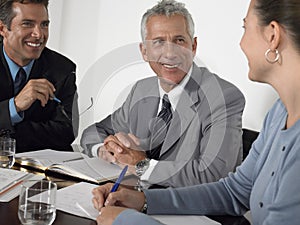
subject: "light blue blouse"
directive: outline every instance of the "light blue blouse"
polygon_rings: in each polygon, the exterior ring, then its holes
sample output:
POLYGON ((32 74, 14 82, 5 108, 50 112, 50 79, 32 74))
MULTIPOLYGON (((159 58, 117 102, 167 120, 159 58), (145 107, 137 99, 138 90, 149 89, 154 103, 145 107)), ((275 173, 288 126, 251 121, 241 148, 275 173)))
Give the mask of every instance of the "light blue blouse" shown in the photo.
MULTIPOLYGON (((252 146, 248 156, 235 173, 230 173, 228 177, 217 182, 175 189, 155 190, 149 190, 145 191, 148 204, 148 214, 189 214, 212 215, 228 214, 231 215, 243 215, 247 210, 251 209, 252 219, 253 224, 258 225, 300 225, 300 120, 289 129, 285 129, 287 116, 287 112, 282 102, 279 99, 274 105, 265 118, 264 124, 259 136, 252 146)), ((133 210, 124 210, 116 219, 114 224, 131 225, 138 224, 148 225, 161 224, 146 215, 137 212, 133 210)))

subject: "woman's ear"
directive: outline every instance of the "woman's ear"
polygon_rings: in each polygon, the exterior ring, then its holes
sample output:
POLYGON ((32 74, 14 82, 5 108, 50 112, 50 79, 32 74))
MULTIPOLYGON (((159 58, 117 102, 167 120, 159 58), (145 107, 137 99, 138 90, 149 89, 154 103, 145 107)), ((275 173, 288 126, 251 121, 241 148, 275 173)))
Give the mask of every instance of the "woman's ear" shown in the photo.
POLYGON ((267 34, 267 39, 269 43, 270 49, 273 50, 277 49, 280 43, 282 29, 280 25, 275 21, 272 21, 269 25, 267 29, 268 29, 267 34))

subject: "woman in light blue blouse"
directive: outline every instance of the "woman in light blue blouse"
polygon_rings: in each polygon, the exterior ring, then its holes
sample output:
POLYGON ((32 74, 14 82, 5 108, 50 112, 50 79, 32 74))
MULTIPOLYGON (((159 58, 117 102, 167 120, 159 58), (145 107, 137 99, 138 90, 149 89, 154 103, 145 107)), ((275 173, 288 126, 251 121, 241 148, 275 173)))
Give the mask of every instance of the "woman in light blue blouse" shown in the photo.
POLYGON ((97 218, 97 222, 102 225, 113 224, 136 224, 151 225, 160 223, 152 218, 140 212, 147 204, 147 214, 164 214, 233 215, 243 215, 246 211, 251 210, 253 225, 300 225, 300 215, 300 83, 300 0, 251 0, 247 15, 244 20, 244 27, 245 31, 240 44, 249 62, 249 80, 270 84, 278 93, 280 97, 266 116, 263 127, 258 138, 254 143, 248 156, 235 173, 231 173, 228 177, 218 182, 176 189, 154 190, 147 190, 143 192, 138 192, 121 188, 116 193, 109 193, 112 185, 108 184, 97 188, 93 190, 94 197, 93 201, 95 207, 101 210, 101 215, 97 218))

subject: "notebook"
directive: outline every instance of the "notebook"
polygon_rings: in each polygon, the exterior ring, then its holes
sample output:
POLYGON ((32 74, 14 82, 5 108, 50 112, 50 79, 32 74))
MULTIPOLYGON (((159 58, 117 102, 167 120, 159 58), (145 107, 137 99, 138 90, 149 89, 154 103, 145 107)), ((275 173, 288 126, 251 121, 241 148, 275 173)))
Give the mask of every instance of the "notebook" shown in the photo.
POLYGON ((30 152, 20 153, 16 154, 15 159, 16 163, 22 166, 29 167, 42 171, 47 175, 48 173, 60 174, 81 180, 97 184, 110 180, 116 179, 120 173, 121 169, 119 166, 110 163, 103 160, 99 158, 90 158, 86 155, 79 152, 56 151, 48 149, 46 150, 34 151, 30 152))

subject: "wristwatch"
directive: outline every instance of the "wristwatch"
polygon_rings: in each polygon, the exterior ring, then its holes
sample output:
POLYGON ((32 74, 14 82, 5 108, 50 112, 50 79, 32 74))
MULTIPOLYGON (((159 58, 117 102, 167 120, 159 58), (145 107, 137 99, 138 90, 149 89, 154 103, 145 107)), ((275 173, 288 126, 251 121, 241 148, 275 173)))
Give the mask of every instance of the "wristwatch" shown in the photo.
POLYGON ((145 172, 148 168, 150 164, 150 160, 149 158, 145 158, 145 159, 138 162, 135 166, 135 168, 137 176, 141 177, 145 172))

